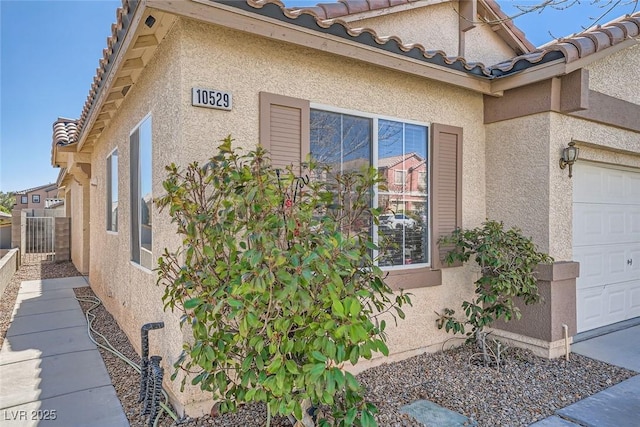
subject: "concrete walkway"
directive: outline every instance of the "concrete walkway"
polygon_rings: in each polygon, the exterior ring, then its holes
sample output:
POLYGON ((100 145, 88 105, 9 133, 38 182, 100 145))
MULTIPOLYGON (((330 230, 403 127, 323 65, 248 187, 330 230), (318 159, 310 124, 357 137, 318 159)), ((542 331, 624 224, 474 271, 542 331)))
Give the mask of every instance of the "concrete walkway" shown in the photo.
POLYGON ((87 336, 87 322, 74 293, 73 288, 89 286, 83 277, 26 281, 21 283, 11 323, 0 352, 0 425, 5 426, 21 426, 70 427, 75 426, 116 427, 129 425, 97 347, 87 336))
MULTIPOLYGON (((555 415, 535 423, 531 427, 628 427, 640 425, 640 374, 557 411, 555 415)), ((572 351, 578 354, 635 371, 640 373, 640 324, 576 343, 572 345, 572 351)))

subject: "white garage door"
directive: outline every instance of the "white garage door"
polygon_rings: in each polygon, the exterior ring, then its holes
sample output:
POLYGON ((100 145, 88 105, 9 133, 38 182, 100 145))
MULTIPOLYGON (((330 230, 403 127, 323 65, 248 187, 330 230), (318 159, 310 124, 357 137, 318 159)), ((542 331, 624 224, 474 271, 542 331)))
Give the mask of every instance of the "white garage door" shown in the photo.
POLYGON ((580 276, 577 281, 577 330, 581 332, 613 323, 640 316, 640 173, 600 166, 579 161, 575 166, 573 204, 573 249, 574 259, 580 263, 580 276))

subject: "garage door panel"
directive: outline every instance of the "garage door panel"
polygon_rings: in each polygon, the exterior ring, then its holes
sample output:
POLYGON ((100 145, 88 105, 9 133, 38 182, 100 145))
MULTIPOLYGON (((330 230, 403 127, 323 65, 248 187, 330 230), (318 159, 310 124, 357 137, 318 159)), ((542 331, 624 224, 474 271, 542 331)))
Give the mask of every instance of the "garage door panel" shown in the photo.
POLYGON ((631 318, 640 316, 640 173, 621 169, 615 169, 584 163, 577 167, 574 184, 573 225, 573 241, 574 259, 580 263, 581 274, 577 281, 576 289, 578 322, 578 332, 584 331, 631 318))
POLYGON ((579 246, 609 244, 631 243, 640 242, 640 208, 632 206, 589 204, 574 204, 574 247, 579 246))
POLYGON ((630 285, 628 290, 629 294, 629 303, 628 308, 632 316, 630 317, 635 317, 640 316, 640 279, 630 285))
POLYGON ((640 205, 640 176, 631 174, 626 177, 627 182, 625 182, 625 193, 624 197, 626 202, 640 205))
POLYGON ((603 305, 602 293, 603 289, 594 289, 578 290, 577 293, 578 298, 581 303, 577 307, 577 321, 579 329, 585 330, 593 328, 600 323, 603 316, 603 305))
POLYGON ((608 292, 606 294, 608 298, 607 309, 606 311, 607 315, 613 318, 617 318, 620 317, 620 320, 624 320, 624 313, 626 309, 626 291, 625 287, 617 287, 612 289, 608 292))
POLYGON ((634 241, 640 241, 640 208, 633 207, 635 208, 630 208, 625 221, 628 224, 627 227, 630 237, 634 241))
POLYGON ((605 274, 603 252, 597 248, 589 247, 587 248, 579 248, 574 251, 574 259, 580 263, 580 279, 577 284, 577 289, 584 289, 596 286, 601 286, 604 282, 605 274))
POLYGON ((600 200, 604 197, 602 173, 598 168, 594 168, 587 165, 576 164, 575 169, 576 178, 574 181, 573 196, 574 202, 590 202, 596 200, 600 200))

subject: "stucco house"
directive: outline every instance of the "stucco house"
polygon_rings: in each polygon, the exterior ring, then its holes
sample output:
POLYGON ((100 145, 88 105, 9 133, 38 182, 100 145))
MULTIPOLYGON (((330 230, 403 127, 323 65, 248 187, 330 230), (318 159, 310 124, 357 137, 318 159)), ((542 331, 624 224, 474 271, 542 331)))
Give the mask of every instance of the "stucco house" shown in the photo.
MULTIPOLYGON (((417 237, 423 243, 402 249, 411 254, 387 259, 388 284, 412 291, 414 304, 398 327, 389 329, 390 359, 402 359, 421 352, 439 350, 450 335, 436 328, 434 312, 470 299, 476 274, 472 266, 443 266, 436 238, 458 227, 476 227, 489 217, 519 227, 556 261, 539 269, 539 281, 545 304, 525 309, 523 321, 501 325, 495 334, 551 358, 564 353, 564 324, 570 335, 640 315, 640 93, 638 89, 640 13, 535 48, 507 18, 493 0, 454 1, 428 0, 346 0, 304 9, 288 9, 277 1, 125 0, 120 8, 80 119, 60 119, 52 147, 52 164, 62 168, 59 179, 72 221, 72 260, 81 271, 88 271, 90 284, 136 347, 142 323, 164 321, 166 328, 155 332, 151 349, 170 370, 190 332, 179 330, 178 314, 164 313, 154 268, 163 249, 181 244, 166 213, 159 213, 151 201, 161 195, 165 164, 207 160, 223 137, 231 133, 238 146, 249 148, 259 143, 270 150, 275 165, 297 164, 309 153, 342 169, 361 162, 385 169, 394 157, 393 195, 376 194, 375 203, 394 197, 393 211, 410 211, 422 219, 420 227, 399 229, 407 237, 417 237), (558 162, 570 142, 581 150, 571 176, 558 162)), ((208 409, 199 390, 180 392, 177 383, 165 383, 177 407, 192 414, 208 409)))

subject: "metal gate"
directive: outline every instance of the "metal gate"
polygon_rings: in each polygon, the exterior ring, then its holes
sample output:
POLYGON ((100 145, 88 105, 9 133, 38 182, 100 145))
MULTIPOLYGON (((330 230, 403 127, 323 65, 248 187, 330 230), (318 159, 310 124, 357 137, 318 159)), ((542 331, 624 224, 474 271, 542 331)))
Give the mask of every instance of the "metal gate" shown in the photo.
POLYGON ((41 261, 55 261, 55 217, 23 217, 24 222, 22 236, 22 262, 25 263, 41 261))

